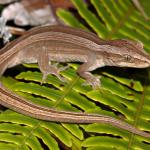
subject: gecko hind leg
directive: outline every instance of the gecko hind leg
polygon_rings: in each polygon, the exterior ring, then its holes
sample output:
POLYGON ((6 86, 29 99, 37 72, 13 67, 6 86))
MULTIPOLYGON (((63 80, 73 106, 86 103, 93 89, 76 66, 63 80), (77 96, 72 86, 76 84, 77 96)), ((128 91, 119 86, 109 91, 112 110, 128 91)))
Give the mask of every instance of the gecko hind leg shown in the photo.
POLYGON ((59 68, 57 68, 57 66, 58 64, 51 65, 50 60, 48 55, 48 51, 45 46, 44 48, 43 46, 43 50, 39 53, 38 58, 38 63, 40 70, 41 71, 43 75, 42 79, 41 84, 46 80, 48 75, 51 74, 55 75, 57 77, 62 81, 65 82, 65 80, 60 74, 60 72, 66 69, 67 68, 69 67, 67 66, 59 68))

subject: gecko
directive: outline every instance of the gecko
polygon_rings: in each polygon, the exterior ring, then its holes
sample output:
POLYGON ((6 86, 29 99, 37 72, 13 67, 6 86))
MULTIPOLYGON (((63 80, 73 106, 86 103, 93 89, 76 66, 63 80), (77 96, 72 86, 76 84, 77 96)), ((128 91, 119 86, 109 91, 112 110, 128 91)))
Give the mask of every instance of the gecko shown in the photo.
MULTIPOLYGON (((105 66, 129 67, 142 68, 150 67, 150 56, 143 50, 143 43, 125 39, 109 40, 103 40, 99 38, 96 34, 83 30, 70 27, 56 25, 54 26, 50 26, 36 27, 30 30, 24 35, 17 39, 9 43, 0 50, 0 76, 2 76, 7 69, 23 63, 38 63, 39 68, 43 76, 41 82, 44 82, 49 74, 53 74, 61 80, 64 80, 60 74, 60 71, 64 70, 67 67, 62 67, 58 68, 55 64, 51 64, 51 61, 62 62, 79 62, 83 63, 78 67, 77 73, 89 84, 94 88, 100 86, 100 79, 94 76, 90 72, 98 68, 105 66)), ((106 123, 111 125, 128 131, 142 136, 150 138, 150 134, 146 132, 142 131, 127 123, 109 116, 97 114, 91 114, 80 112, 58 111, 52 108, 49 108, 37 105, 30 102, 10 91, 4 86, 0 82, 0 104, 11 109, 15 111, 31 117, 43 120, 60 122, 75 123, 106 123)))

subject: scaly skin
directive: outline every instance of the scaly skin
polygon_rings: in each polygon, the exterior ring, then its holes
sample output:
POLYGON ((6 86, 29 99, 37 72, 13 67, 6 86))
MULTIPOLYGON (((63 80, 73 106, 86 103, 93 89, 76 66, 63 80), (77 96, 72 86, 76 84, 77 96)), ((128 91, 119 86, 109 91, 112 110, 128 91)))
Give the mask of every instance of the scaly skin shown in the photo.
MULTIPOLYGON (((58 72, 62 70, 62 68, 59 69, 49 63, 50 61, 65 62, 71 62, 69 61, 78 62, 83 62, 83 64, 79 67, 78 72, 80 76, 87 80, 88 83, 95 87, 100 85, 99 80, 89 72, 103 66, 110 65, 108 66, 127 67, 131 67, 142 68, 150 66, 150 59, 149 55, 144 52, 143 47, 141 43, 128 40, 119 40, 105 41, 100 39, 94 34, 77 29, 69 28, 71 27, 55 26, 49 27, 38 27, 27 32, 27 34, 5 46, 0 52, 0 74, 2 75, 6 69, 17 65, 23 63, 38 63, 40 69, 43 74, 43 80, 45 80, 48 74, 53 74, 62 79, 58 72)), ((61 111, 57 111, 53 109, 39 106, 27 101, 6 89, 1 83, 0 85, 0 104, 1 104, 17 112, 39 119, 51 121, 73 123, 105 123, 110 124, 114 126, 142 136, 150 138, 150 134, 143 131, 141 131, 130 125, 121 121, 108 116, 96 114, 77 113, 71 112, 61 111)))

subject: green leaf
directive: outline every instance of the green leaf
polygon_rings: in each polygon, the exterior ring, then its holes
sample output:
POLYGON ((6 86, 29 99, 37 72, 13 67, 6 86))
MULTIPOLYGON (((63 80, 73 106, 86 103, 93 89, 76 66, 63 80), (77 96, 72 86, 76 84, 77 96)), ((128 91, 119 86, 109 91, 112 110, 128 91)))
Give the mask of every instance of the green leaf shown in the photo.
POLYGON ((97 146, 103 146, 107 145, 111 148, 116 147, 119 149, 125 149, 126 146, 127 148, 127 141, 125 141, 122 139, 113 138, 109 137, 101 136, 94 136, 96 137, 91 137, 85 140, 82 144, 82 146, 86 147, 97 146))
POLYGON ((63 20, 66 24, 70 24, 74 27, 86 29, 86 28, 82 23, 81 25, 80 21, 76 20, 73 15, 69 12, 65 10, 61 9, 58 9, 57 14, 60 18, 61 16, 63 20))

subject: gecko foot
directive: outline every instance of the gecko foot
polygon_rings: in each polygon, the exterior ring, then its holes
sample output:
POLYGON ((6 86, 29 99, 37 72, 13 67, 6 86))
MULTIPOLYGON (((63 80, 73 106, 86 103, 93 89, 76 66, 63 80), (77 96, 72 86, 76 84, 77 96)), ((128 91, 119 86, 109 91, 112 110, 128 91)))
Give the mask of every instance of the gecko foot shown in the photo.
POLYGON ((101 86, 100 77, 97 77, 93 76, 89 78, 88 78, 85 83, 81 84, 84 86, 89 85, 91 85, 93 89, 96 89, 100 87, 101 86))
POLYGON ((58 64, 60 63, 56 63, 51 66, 59 70, 59 72, 63 71, 69 68, 69 66, 66 66, 58 68, 58 64))
POLYGON ((51 74, 55 75, 57 78, 63 82, 66 82, 66 79, 60 75, 60 72, 65 70, 70 67, 68 66, 58 68, 58 63, 56 63, 51 66, 54 68, 54 71, 51 72, 51 74))
POLYGON ((54 75, 60 80, 63 82, 66 82, 66 79, 60 75, 60 72, 68 68, 69 66, 62 67, 58 68, 57 67, 58 64, 57 63, 55 64, 50 66, 50 68, 48 70, 42 71, 43 75, 41 83, 41 85, 44 81, 45 83, 45 79, 46 80, 48 75, 50 74, 54 75))

